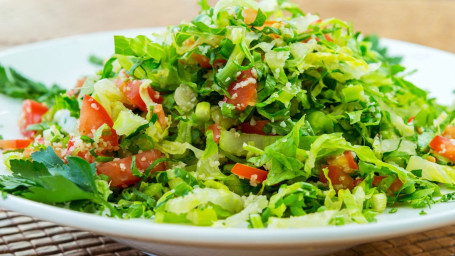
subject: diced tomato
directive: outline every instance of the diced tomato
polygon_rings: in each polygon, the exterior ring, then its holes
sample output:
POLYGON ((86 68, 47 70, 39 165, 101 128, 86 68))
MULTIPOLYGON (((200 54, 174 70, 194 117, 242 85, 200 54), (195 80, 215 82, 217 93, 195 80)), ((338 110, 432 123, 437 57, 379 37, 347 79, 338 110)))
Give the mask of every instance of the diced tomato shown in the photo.
POLYGON ((237 110, 241 111, 245 110, 247 106, 252 105, 254 106, 257 100, 257 81, 255 77, 250 70, 245 70, 239 75, 236 80, 231 83, 228 89, 229 95, 230 93, 231 99, 226 96, 224 97, 223 101, 230 104, 233 104, 237 110))
MULTIPOLYGON (((396 177, 390 186, 388 190, 390 192, 395 193, 399 191, 403 185, 403 183, 397 178, 396 177)), ((377 187, 383 179, 387 177, 388 176, 375 176, 372 182, 373 186, 377 187)))
POLYGON ((329 166, 338 166, 343 172, 347 173, 351 173, 356 170, 358 170, 358 166, 354 159, 353 153, 350 151, 346 151, 342 154, 337 156, 331 157, 327 159, 327 162, 329 166))
POLYGON ((249 179, 258 183, 260 183, 267 179, 268 172, 263 170, 248 166, 243 164, 237 163, 236 163, 232 169, 231 172, 239 177, 249 179))
POLYGON ((453 140, 439 135, 436 135, 430 143, 429 145, 433 150, 435 153, 447 158, 452 161, 455 162, 455 145, 453 140))
POLYGON ((81 87, 82 87, 86 80, 86 78, 82 78, 78 80, 74 88, 72 89, 67 90, 67 95, 70 97, 72 97, 78 94, 81 87))
MULTIPOLYGON (((333 40, 333 39, 329 34, 325 34, 323 35, 325 39, 326 40, 330 42, 334 41, 333 40)), ((308 38, 306 39, 301 41, 304 43, 306 43, 312 39, 312 38, 308 38)), ((318 42, 320 41, 320 38, 319 37, 315 37, 314 39, 318 42)))
POLYGON ((257 16, 258 11, 254 9, 249 8, 245 8, 247 9, 242 10, 242 15, 244 18, 245 25, 246 24, 250 24, 254 22, 257 16))
POLYGON ((34 140, 26 139, 20 139, 16 140, 0 140, 0 149, 6 150, 10 150, 23 149, 29 146, 33 141, 34 140))
POLYGON ((415 116, 408 118, 407 123, 408 124, 410 124, 414 121, 415 117, 415 116))
POLYGON ((110 146, 118 146, 118 137, 115 130, 113 128, 113 122, 111 118, 106 111, 102 105, 89 95, 85 95, 82 104, 79 122, 79 130, 82 135, 86 135, 90 137, 93 137, 95 131, 99 128, 104 124, 107 124, 111 129, 111 135, 106 135, 101 137, 104 142, 110 143, 110 146))
MULTIPOLYGON (((333 38, 328 34, 324 34, 324 38, 328 41, 333 41, 333 38)), ((320 17, 319 19, 311 23, 312 24, 317 24, 322 22, 322 20, 320 17)), ((302 41, 302 42, 306 43, 307 42, 312 38, 309 38, 302 41)), ((320 40, 317 36, 315 39, 316 41, 320 41, 320 40)))
MULTIPOLYGON (((264 21, 266 22, 262 25, 264 26, 256 27, 255 28, 261 31, 266 27, 278 26, 276 27, 278 27, 282 25, 284 23, 277 21, 264 21)), ((271 34, 274 35, 276 34, 271 34)), ((277 34, 276 36, 278 36, 277 34)))
POLYGON ((354 181, 354 187, 358 186, 362 181, 363 183, 363 179, 359 177, 357 177, 354 181))
POLYGON ((193 45, 195 42, 194 38, 190 37, 192 38, 189 38, 183 42, 183 45, 188 47, 193 45))
POLYGON ((220 128, 218 124, 211 124, 213 125, 209 125, 207 129, 213 131, 213 138, 216 143, 219 143, 221 131, 220 132, 220 128))
MULTIPOLYGON (((193 53, 192 56, 199 64, 202 68, 212 68, 212 66, 210 63, 210 59, 204 55, 193 53)), ((220 68, 225 65, 227 61, 225 59, 219 58, 221 59, 216 59, 213 63, 213 67, 220 68)))
POLYGON ((451 139, 455 139, 455 126, 449 125, 445 128, 445 129, 442 135, 447 138, 451 139))
MULTIPOLYGON (((326 168, 328 169, 328 176, 331 180, 332 184, 336 190, 343 189, 353 189, 355 183, 353 178, 343 171, 340 167, 328 165, 329 166, 323 166, 323 169, 326 168)), ((319 180, 323 183, 329 184, 328 183, 328 181, 323 172, 321 170, 319 180)))
MULTIPOLYGON (((97 165, 96 169, 98 174, 103 174, 109 176, 111 180, 110 187, 126 187, 135 183, 136 183, 142 179, 133 175, 131 169, 132 160, 132 156, 129 157, 97 165)), ((157 159, 162 157, 162 153, 155 149, 153 150, 147 151, 136 155, 136 166, 142 173, 157 159)), ((165 167, 164 163, 160 163, 152 169, 153 172, 160 171, 164 171, 165 167)))
POLYGON ((165 114, 163 108, 161 104, 155 104, 153 110, 153 112, 157 114, 158 118, 158 122, 159 122, 162 128, 165 128, 167 124, 166 123, 166 119, 165 114))
POLYGON ((210 59, 204 55, 199 54, 195 53, 193 53, 192 56, 199 64, 202 68, 210 68, 212 67, 210 63, 210 59))
POLYGON ((254 120, 253 125, 251 121, 237 125, 237 129, 244 133, 255 134, 265 135, 264 129, 263 129, 266 124, 270 122, 269 120, 257 120, 259 121, 255 121, 254 120))
MULTIPOLYGON (((143 111, 145 112, 148 111, 146 105, 142 99, 139 92, 142 81, 140 80, 127 80, 129 81, 117 80, 116 83, 120 90, 131 103, 133 107, 137 107, 143 111)), ((156 103, 161 104, 164 100, 160 93, 154 90, 150 87, 147 88, 150 98, 156 103)))
POLYGON ((28 131, 26 130, 29 125, 40 123, 42 120, 42 116, 48 111, 48 107, 42 104, 32 100, 25 100, 23 103, 22 107, 22 111, 19 120, 19 127, 22 134, 23 135, 28 138, 32 138, 36 135, 36 131, 28 131))
POLYGON ((324 34, 324 37, 327 41, 332 42, 333 40, 333 38, 328 34, 324 34))

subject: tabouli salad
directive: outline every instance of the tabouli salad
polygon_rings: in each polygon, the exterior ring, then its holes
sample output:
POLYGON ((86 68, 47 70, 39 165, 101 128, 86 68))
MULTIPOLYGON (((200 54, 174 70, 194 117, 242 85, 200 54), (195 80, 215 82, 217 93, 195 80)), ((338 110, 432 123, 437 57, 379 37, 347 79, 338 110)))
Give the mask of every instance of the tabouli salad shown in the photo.
POLYGON ((12 175, 0 176, 0 188, 3 192, 70 209, 121 218, 147 218, 159 223, 174 223, 221 227, 279 228, 336 225, 371 222, 389 206, 392 214, 399 205, 420 208, 452 199, 453 194, 441 195, 440 184, 455 185, 455 133, 453 109, 438 104, 423 90, 406 80, 401 58, 387 56, 387 50, 378 46, 378 38, 354 32, 352 25, 336 18, 324 19, 302 11, 292 3, 281 0, 252 1, 248 0, 221 0, 213 7, 201 0, 201 13, 190 22, 168 27, 163 33, 132 38, 114 36, 115 53, 97 74, 82 78, 73 89, 66 91, 55 85, 50 88, 26 78, 11 68, 0 68, 0 92, 9 96, 24 99, 19 127, 25 139, 0 141, 5 163, 12 175))

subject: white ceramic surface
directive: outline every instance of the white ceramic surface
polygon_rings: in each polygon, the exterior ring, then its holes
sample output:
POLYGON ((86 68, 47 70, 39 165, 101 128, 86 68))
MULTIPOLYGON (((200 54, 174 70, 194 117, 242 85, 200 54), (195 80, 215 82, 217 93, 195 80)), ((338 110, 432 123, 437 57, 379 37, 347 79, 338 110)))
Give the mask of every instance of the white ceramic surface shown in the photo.
MULTIPOLYGON (((455 203, 437 204, 430 209, 425 209, 426 215, 419 215, 420 209, 401 208, 394 214, 386 213, 378 216, 378 222, 364 225, 349 225, 338 227, 330 227, 299 229, 273 230, 222 229, 163 224, 156 224, 146 220, 120 220, 61 209, 12 196, 0 200, 0 207, 12 210, 42 219, 106 235, 142 250, 159 255, 246 255, 250 256, 259 255, 320 255, 367 242, 389 238, 439 227, 455 223, 455 203)), ((14 48, 0 53, 0 63, 17 69, 25 75, 48 84, 57 83, 66 87, 72 87, 80 76, 93 73, 98 69, 87 61, 91 53, 108 58, 113 51, 113 34, 135 35, 141 33, 149 34, 158 29, 140 29, 136 30, 100 33, 53 40, 14 48)), ((455 55, 434 49, 394 40, 382 40, 389 48, 391 53, 405 56, 404 64, 411 69, 420 70, 409 78, 418 85, 429 90, 441 103, 452 104, 452 92, 455 88, 455 55)), ((6 138, 16 138, 20 137, 15 121, 20 109, 20 102, 0 96, 0 133, 6 138)))

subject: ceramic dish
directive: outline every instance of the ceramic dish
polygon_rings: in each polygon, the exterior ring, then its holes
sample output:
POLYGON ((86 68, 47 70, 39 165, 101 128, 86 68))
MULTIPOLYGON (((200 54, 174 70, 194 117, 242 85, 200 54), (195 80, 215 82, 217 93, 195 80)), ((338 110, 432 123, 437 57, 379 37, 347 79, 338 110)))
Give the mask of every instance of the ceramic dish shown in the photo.
MULTIPOLYGON (((180 225, 158 224, 145 220, 120 220, 72 211, 38 203, 13 196, 0 200, 0 207, 12 210, 35 217, 65 225, 106 235, 138 249, 159 255, 262 255, 321 255, 363 243, 389 238, 439 227, 455 223, 455 203, 436 204, 430 209, 425 209, 427 215, 419 215, 420 209, 401 208, 394 214, 385 213, 378 216, 377 223, 316 228, 273 230, 264 229, 250 230, 237 228, 225 229, 198 227, 180 225)), ((57 83, 68 88, 72 87, 77 78, 85 74, 93 73, 98 68, 88 62, 88 58, 92 53, 107 58, 113 51, 113 34, 121 34, 131 36, 137 34, 148 34, 160 28, 97 33, 55 40, 17 47, 0 53, 0 64, 11 66, 31 78, 48 84, 57 83)), ((440 103, 451 104, 452 92, 455 87, 455 55, 423 46, 392 40, 383 40, 383 44, 389 47, 390 53, 404 56, 403 65, 411 69, 418 69, 419 72, 411 76, 410 80, 419 86, 430 91, 432 96, 437 98, 440 103)), ((16 123, 20 109, 20 102, 0 95, 0 133, 6 138, 16 138, 20 136, 16 123)), ((2 172, 6 171, 2 165, 2 172)))

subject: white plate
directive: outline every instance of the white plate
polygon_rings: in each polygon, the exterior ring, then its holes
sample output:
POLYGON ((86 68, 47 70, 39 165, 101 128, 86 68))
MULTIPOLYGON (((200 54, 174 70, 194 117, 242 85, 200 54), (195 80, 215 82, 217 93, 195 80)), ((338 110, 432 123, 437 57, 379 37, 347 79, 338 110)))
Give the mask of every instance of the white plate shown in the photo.
MULTIPOLYGON (((144 220, 120 220, 77 212, 54 207, 12 196, 8 196, 5 200, 0 200, 0 206, 12 210, 42 219, 106 235, 142 250, 159 255, 262 255, 320 255, 367 242, 389 238, 439 227, 455 223, 455 204, 449 203, 435 205, 430 209, 425 209, 426 215, 419 215, 420 209, 400 208, 396 214, 385 213, 377 217, 378 222, 369 224, 334 227, 276 230, 223 229, 163 224, 157 224, 144 220)), ((55 82, 66 87, 72 87, 80 76, 93 73, 98 69, 87 61, 91 54, 107 57, 113 53, 113 34, 133 35, 138 34, 149 34, 157 29, 124 31, 99 33, 43 42, 22 46, 0 53, 0 63, 16 68, 25 75, 48 84, 55 82)), ((455 88, 455 55, 435 49, 393 40, 382 40, 389 47, 391 53, 405 56, 404 64, 411 69, 420 69, 410 79, 418 85, 429 90, 441 103, 450 104, 452 99, 452 92, 455 88)), ((0 133, 6 138, 15 138, 20 137, 15 121, 20 110, 20 102, 0 96, 0 133)))

